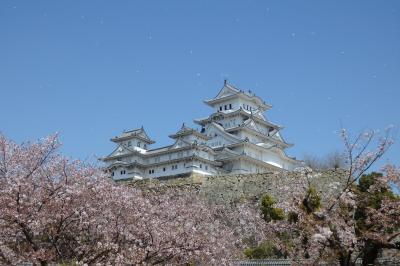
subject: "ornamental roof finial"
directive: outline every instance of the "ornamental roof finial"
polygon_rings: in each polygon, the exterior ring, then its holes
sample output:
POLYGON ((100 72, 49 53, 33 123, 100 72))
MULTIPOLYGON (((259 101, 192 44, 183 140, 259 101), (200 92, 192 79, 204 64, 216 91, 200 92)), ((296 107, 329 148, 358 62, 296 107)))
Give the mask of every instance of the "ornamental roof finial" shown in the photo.
POLYGON ((185 123, 183 121, 182 128, 185 128, 185 123))
POLYGON ((227 85, 227 79, 224 79, 224 85, 227 85))

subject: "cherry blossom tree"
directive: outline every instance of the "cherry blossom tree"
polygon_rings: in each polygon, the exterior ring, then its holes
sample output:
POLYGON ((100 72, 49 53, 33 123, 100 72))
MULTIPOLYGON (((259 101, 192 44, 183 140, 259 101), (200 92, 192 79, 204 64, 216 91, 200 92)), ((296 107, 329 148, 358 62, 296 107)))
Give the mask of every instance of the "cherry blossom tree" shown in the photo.
MULTIPOLYGON (((364 192, 360 187, 366 173, 376 161, 380 159, 393 143, 389 130, 384 136, 376 140, 376 132, 372 131, 363 132, 354 138, 350 137, 345 130, 342 130, 342 137, 345 145, 346 163, 348 167, 347 176, 344 181, 341 188, 334 193, 325 192, 324 198, 311 186, 309 181, 314 174, 310 168, 299 169, 298 178, 300 179, 289 188, 293 200, 284 202, 280 201, 270 201, 267 207, 261 205, 266 223, 267 239, 273 239, 275 246, 280 254, 288 254, 297 264, 317 264, 321 262, 344 265, 354 265, 356 259, 361 257, 365 265, 374 262, 379 252, 384 249, 400 249, 398 239, 400 232, 399 219, 400 209, 399 198, 389 191, 393 184, 399 184, 400 176, 399 169, 393 166, 385 166, 385 174, 374 177, 364 192), (379 204, 372 205, 370 202, 379 196, 379 204), (270 213, 265 215, 266 210, 270 213)), ((265 204, 264 199, 261 204, 265 204)))
POLYGON ((287 256, 299 264, 317 264, 322 261, 334 264, 351 265, 360 256, 365 263, 374 261, 382 249, 399 249, 399 198, 389 191, 392 185, 399 185, 400 169, 390 165, 384 168, 384 174, 371 177, 365 174, 393 143, 387 134, 377 144, 375 149, 370 151, 376 132, 363 133, 352 140, 344 130, 342 135, 346 147, 348 174, 340 189, 332 187, 321 196, 311 184, 314 173, 308 168, 298 169, 297 178, 289 186, 282 185, 283 193, 290 193, 291 200, 274 199, 270 196, 266 196, 254 206, 252 202, 239 202, 232 206, 212 206, 203 202, 195 192, 170 188, 161 193, 149 193, 127 185, 114 183, 99 168, 64 158, 58 151, 59 143, 56 135, 34 143, 17 144, 0 135, 0 264, 13 264, 28 262, 45 265, 50 263, 113 264, 203 264, 220 265, 229 264, 229 260, 241 256, 238 252, 246 249, 246 255, 253 256, 261 249, 250 249, 257 245, 277 256, 287 256))
POLYGON ((140 191, 128 186, 115 184, 99 169, 80 162, 66 159, 58 153, 59 142, 56 134, 38 142, 19 145, 0 134, 0 264, 16 264, 22 262, 30 262, 43 265, 51 263, 122 264, 181 264, 188 263, 227 264, 235 250, 232 230, 216 219, 217 210, 204 204, 194 195, 186 193, 167 193, 160 195, 145 195, 140 191))

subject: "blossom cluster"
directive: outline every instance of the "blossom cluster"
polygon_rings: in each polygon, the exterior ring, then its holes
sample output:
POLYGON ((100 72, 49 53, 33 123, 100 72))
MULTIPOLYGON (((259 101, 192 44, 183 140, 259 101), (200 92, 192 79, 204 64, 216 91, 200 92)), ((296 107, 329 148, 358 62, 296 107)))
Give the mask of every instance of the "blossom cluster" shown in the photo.
POLYGON ((127 186, 113 183, 100 169, 75 161, 71 161, 61 156, 57 150, 59 144, 56 134, 35 143, 17 144, 0 135, 0 264, 15 264, 23 262, 29 262, 41 264, 52 263, 113 264, 184 264, 188 263, 227 264, 235 251, 233 231, 216 218, 217 212, 213 207, 205 205, 197 196, 187 193, 180 194, 173 192, 149 195, 127 186))

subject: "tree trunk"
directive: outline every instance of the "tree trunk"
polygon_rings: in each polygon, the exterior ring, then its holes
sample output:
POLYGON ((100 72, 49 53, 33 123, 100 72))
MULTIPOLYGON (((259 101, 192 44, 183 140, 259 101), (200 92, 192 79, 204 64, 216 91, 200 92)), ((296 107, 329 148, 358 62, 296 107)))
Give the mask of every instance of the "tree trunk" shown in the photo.
POLYGON ((354 266, 355 264, 356 263, 351 261, 351 256, 352 252, 350 252, 348 253, 342 254, 339 259, 340 265, 341 266, 354 266))
POLYGON ((370 265, 374 265, 376 259, 377 259, 379 251, 380 250, 377 245, 372 244, 374 243, 368 242, 367 242, 365 246, 363 251, 362 264, 363 266, 370 265))

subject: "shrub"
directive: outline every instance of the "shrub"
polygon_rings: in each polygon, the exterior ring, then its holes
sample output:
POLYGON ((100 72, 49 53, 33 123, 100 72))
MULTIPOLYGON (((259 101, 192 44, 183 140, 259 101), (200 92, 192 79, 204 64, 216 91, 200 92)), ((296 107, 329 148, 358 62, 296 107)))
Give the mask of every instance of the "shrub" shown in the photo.
POLYGON ((268 222, 272 220, 283 220, 285 217, 284 210, 280 208, 275 208, 274 206, 276 203, 275 199, 269 195, 265 195, 262 199, 261 204, 261 212, 262 210, 264 220, 268 222))

